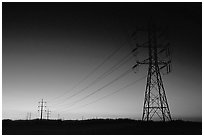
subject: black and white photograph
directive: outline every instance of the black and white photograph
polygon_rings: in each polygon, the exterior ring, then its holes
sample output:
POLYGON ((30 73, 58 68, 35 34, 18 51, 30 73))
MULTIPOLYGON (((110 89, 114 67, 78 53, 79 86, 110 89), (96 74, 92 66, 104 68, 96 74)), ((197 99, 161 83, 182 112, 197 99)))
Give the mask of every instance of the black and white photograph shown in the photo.
POLYGON ((7 2, 3 1, 2 6, 2 135, 202 135, 202 2, 128 2, 122 1, 114 2, 110 1, 82 2, 7 2))

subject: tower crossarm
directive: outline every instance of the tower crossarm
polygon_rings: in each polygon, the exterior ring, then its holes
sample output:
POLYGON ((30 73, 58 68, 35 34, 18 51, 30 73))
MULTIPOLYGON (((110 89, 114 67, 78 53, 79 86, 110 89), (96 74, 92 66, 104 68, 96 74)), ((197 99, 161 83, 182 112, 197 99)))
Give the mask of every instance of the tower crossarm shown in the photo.
POLYGON ((137 61, 136 64, 131 68, 133 69, 137 67, 142 64, 147 64, 148 66, 149 62, 149 58, 146 59, 142 61, 137 61))
POLYGON ((171 63, 171 60, 167 61, 158 61, 158 65, 167 65, 171 63))

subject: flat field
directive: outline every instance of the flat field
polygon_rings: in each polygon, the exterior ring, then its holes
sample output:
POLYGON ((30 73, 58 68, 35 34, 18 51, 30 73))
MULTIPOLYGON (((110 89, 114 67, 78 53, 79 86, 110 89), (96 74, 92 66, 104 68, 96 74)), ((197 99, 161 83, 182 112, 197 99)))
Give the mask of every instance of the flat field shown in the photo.
POLYGON ((5 135, 202 135, 202 123, 198 122, 180 121, 181 120, 166 122, 152 122, 154 121, 146 122, 141 121, 126 119, 100 119, 80 120, 41 120, 35 119, 37 120, 2 120, 2 134, 5 135))

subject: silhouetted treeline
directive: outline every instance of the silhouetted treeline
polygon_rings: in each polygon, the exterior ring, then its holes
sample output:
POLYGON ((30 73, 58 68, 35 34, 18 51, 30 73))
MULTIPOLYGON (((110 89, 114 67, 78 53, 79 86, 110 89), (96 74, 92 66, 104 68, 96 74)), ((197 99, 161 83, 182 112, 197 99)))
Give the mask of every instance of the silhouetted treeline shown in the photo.
POLYGON ((100 119, 80 120, 41 120, 35 119, 37 120, 14 120, 16 121, 8 120, 2 120, 2 129, 3 135, 202 135, 202 122, 195 122, 183 121, 179 120, 167 122, 152 122, 154 121, 146 122, 141 121, 126 119, 100 119))

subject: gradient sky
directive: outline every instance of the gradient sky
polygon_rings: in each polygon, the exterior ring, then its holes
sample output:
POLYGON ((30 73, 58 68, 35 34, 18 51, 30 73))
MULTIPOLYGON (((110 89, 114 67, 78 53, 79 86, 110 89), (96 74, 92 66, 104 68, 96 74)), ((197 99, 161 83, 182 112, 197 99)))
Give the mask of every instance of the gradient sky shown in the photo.
MULTIPOLYGON (((73 103, 102 87, 116 78, 134 65, 137 58, 131 58, 125 64, 103 79, 74 97, 66 99, 84 88, 128 54, 134 48, 134 40, 129 37, 135 30, 137 26, 141 26, 146 24, 149 16, 152 16, 157 23, 168 27, 168 39, 173 50, 173 58, 172 62, 173 70, 169 75, 163 75, 163 80, 171 112, 173 119, 196 120, 201 120, 202 114, 202 54, 202 29, 201 3, 94 3, 7 3, 3 2, 2 47, 2 81, 3 85, 2 94, 2 105, 3 119, 7 118, 14 119, 25 119, 28 112, 31 112, 33 118, 39 117, 38 111, 38 103, 42 98, 47 102, 47 106, 51 111, 51 118, 56 118, 59 113, 61 118, 70 119, 93 118, 93 117, 114 118, 123 117, 128 118, 141 119, 146 81, 144 78, 133 85, 123 89, 119 92, 84 107, 83 106, 111 93, 123 87, 132 82, 145 76, 147 72, 147 67, 141 66, 136 74, 133 71, 95 94, 72 106, 73 103), (73 90, 70 90, 76 85, 98 66, 113 52, 121 46, 124 46, 117 52, 85 80, 73 90)), ((141 57, 145 57, 144 51, 140 52, 141 57)))

